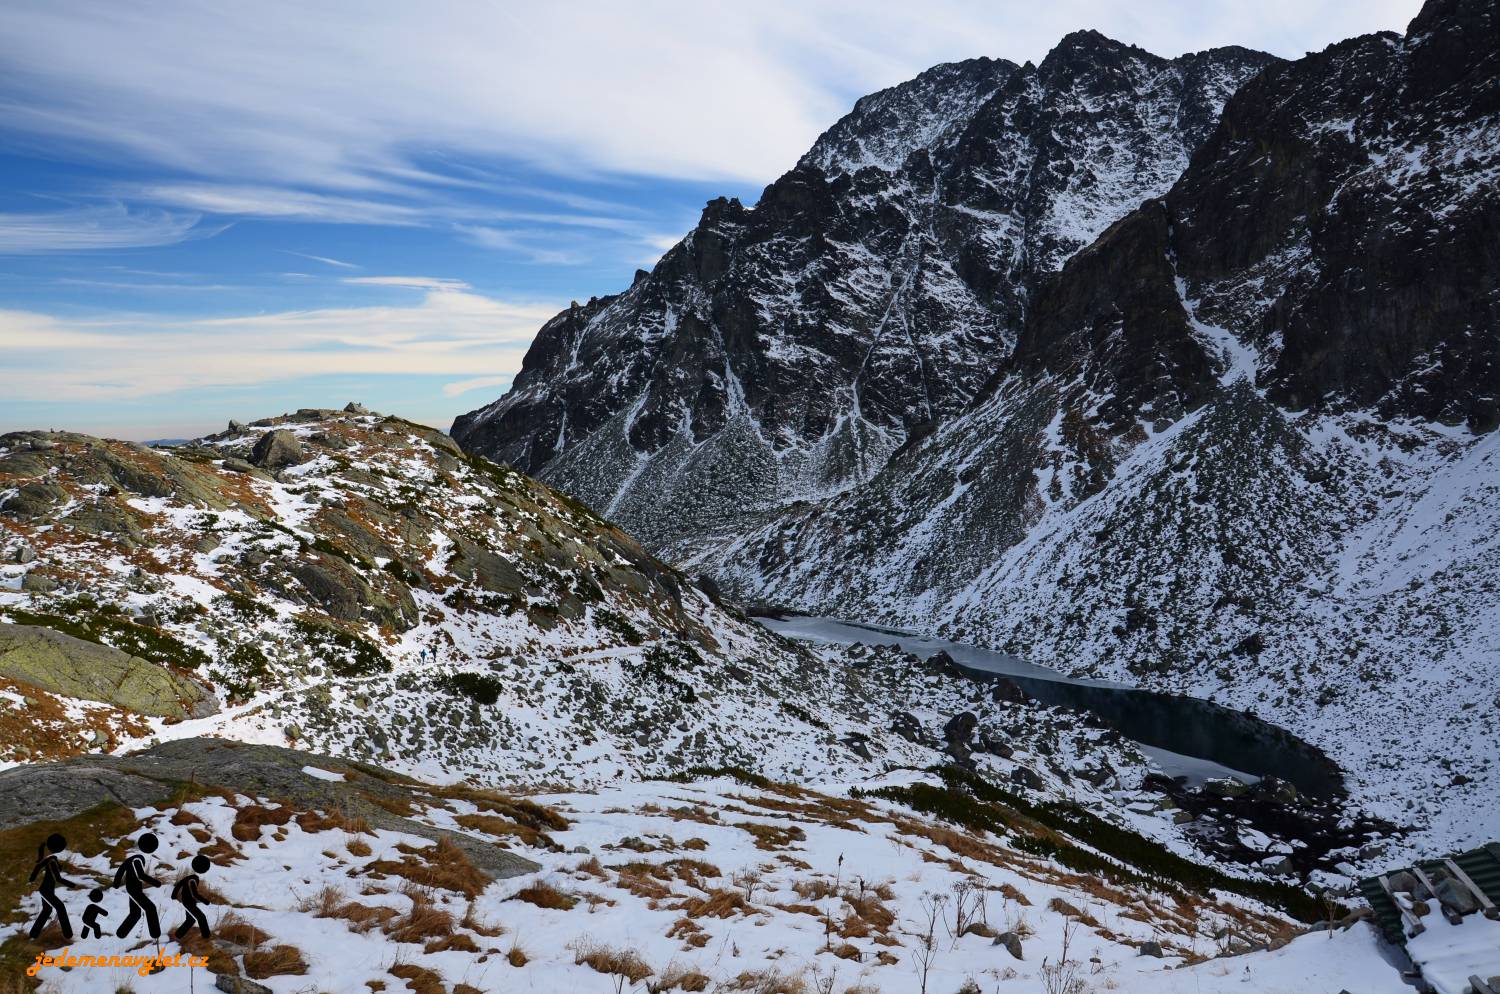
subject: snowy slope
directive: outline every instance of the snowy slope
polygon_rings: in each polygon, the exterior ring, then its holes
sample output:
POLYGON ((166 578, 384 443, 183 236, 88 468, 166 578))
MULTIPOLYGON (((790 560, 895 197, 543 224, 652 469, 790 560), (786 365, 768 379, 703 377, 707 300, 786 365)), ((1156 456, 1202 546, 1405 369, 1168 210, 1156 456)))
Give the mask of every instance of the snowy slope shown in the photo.
MULTIPOLYGON (((1250 899, 1072 869, 1063 858, 1035 852, 1035 827, 1022 819, 1001 831, 961 830, 885 800, 723 777, 619 785, 600 791, 517 795, 390 782, 388 774, 320 758, 304 772, 346 780, 355 792, 372 787, 403 815, 374 826, 343 811, 280 803, 234 789, 139 807, 112 831, 73 832, 68 872, 78 881, 108 876, 118 833, 149 828, 164 840, 150 871, 171 883, 193 851, 215 853, 203 882, 213 890, 208 915, 216 940, 165 940, 162 951, 213 957, 190 978, 187 966, 168 968, 166 982, 227 985, 246 974, 278 994, 308 990, 587 991, 616 989, 781 991, 1035 991, 1076 976, 1070 991, 1293 991, 1349 989, 1375 994, 1407 990, 1368 923, 1356 921, 1320 934, 1250 899), (477 856, 493 846, 533 861, 536 870, 493 880, 477 856)), ((126 968, 43 968, 37 979, 69 994, 108 993, 139 983, 126 968)), ((76 940, 74 955, 153 955, 158 947, 137 937, 76 940)), ((123 894, 110 890, 103 900, 111 924, 124 916, 123 894)), ((16 935, 25 922, 18 914, 3 949, 32 948, 16 935)), ((53 931, 46 946, 61 952, 63 937, 53 931)))

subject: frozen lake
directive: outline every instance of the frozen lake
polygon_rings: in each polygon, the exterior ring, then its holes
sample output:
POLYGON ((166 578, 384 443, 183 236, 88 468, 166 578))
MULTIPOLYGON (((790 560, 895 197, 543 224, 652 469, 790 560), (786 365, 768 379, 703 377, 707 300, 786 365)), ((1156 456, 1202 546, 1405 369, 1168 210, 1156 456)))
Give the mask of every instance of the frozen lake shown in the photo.
POLYGON ((978 679, 1008 677, 1041 703, 1090 711, 1141 745, 1145 753, 1169 776, 1185 778, 1195 786, 1207 779, 1230 777, 1249 783, 1269 774, 1288 780, 1307 793, 1324 796, 1342 791, 1342 779, 1336 765, 1319 751, 1288 732, 1252 716, 1195 698, 1140 689, 1109 681, 1075 679, 1007 653, 895 629, 821 617, 788 615, 755 619, 784 637, 829 644, 895 645, 923 658, 945 651, 961 669, 978 679))

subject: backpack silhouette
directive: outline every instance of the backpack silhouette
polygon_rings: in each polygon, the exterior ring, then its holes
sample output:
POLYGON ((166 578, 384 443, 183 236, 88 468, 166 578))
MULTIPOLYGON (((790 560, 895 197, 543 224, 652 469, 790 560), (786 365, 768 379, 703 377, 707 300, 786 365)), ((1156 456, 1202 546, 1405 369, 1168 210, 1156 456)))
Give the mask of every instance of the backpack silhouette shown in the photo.
POLYGON ((174 933, 179 940, 184 938, 195 924, 202 938, 206 939, 211 938, 211 931, 203 911, 198 902, 203 898, 198 888, 199 876, 208 870, 211 864, 206 856, 200 854, 194 857, 191 866, 193 872, 177 882, 172 890, 172 898, 182 904, 187 916, 182 924, 174 933))

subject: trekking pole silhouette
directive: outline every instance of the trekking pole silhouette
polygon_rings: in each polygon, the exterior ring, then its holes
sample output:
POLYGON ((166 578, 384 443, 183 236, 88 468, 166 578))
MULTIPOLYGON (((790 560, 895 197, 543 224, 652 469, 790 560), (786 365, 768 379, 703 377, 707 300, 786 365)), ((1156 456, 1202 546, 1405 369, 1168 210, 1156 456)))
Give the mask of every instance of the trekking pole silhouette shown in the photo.
POLYGON ((158 848, 158 839, 152 832, 146 832, 139 839, 137 845, 139 852, 131 854, 116 872, 112 887, 125 887, 130 903, 130 907, 116 934, 122 938, 129 934, 144 914, 148 932, 154 941, 160 936, 160 926, 154 905, 144 892, 144 886, 159 886, 160 882, 146 872, 145 854, 153 853, 158 848))

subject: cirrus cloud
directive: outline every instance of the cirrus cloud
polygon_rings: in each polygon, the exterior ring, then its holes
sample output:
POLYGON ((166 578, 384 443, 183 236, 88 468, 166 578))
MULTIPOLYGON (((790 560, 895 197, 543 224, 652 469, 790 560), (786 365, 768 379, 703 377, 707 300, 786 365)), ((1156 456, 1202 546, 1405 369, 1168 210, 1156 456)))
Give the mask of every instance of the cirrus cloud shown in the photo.
POLYGON ((33 311, 0 310, 0 343, 10 375, 8 402, 98 401, 148 397, 211 387, 242 386, 334 374, 471 377, 478 368, 506 381, 519 367, 536 328, 559 309, 556 304, 507 302, 457 288, 459 281, 434 281, 420 301, 411 305, 332 308, 201 319, 137 316, 108 320, 73 320, 33 311))

